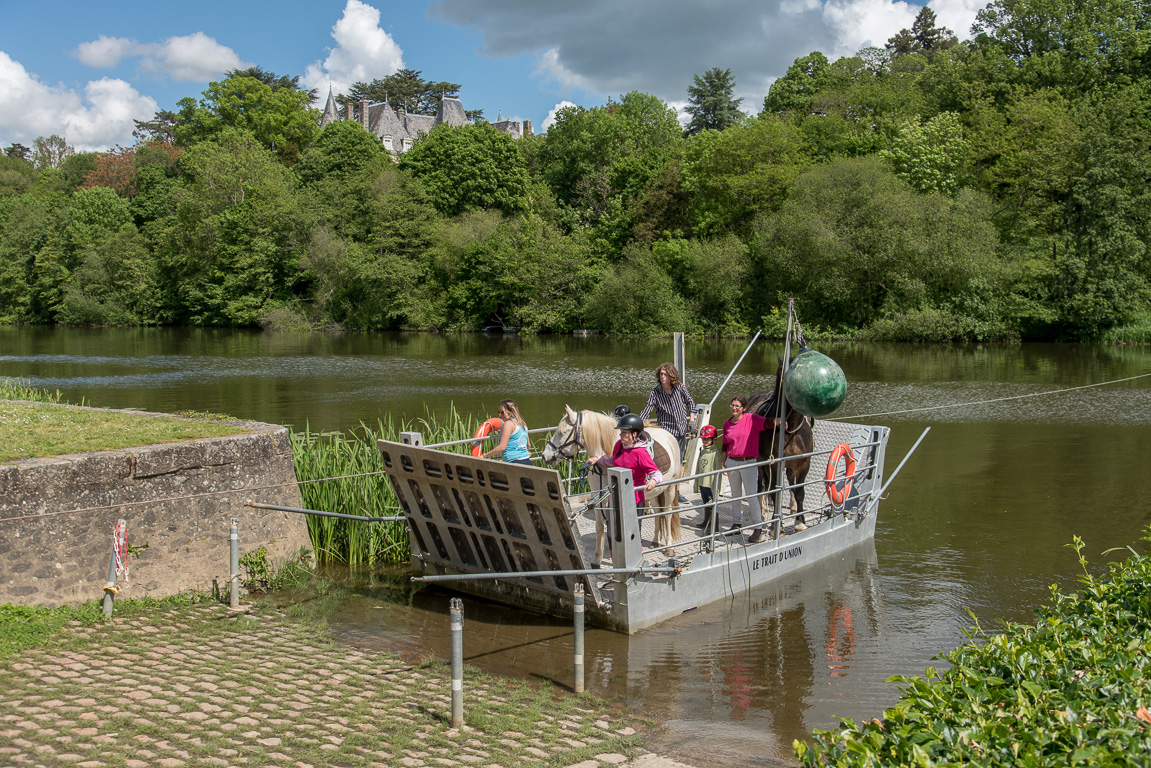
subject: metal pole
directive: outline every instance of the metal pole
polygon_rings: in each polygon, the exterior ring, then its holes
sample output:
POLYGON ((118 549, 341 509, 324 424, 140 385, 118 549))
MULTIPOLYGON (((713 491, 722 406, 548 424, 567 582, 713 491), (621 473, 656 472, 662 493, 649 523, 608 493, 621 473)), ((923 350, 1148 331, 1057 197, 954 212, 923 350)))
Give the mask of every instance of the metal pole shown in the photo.
POLYGON ((288 512, 364 522, 390 522, 405 521, 407 517, 399 516, 369 517, 340 513, 335 513, 310 509, 246 501, 243 505, 254 508, 288 512))
POLYGON ((677 574, 681 572, 681 567, 661 566, 648 567, 637 566, 633 567, 586 569, 560 569, 548 570, 439 574, 409 577, 412 582, 426 583, 460 581, 493 580, 519 578, 546 577, 556 575, 562 576, 626 574, 643 574, 660 573, 677 574))
POLYGON ((573 608, 574 630, 574 693, 584 693, 584 650, 585 646, 584 629, 584 602, 585 598, 583 584, 576 584, 574 592, 574 604, 573 608))
POLYGON ((709 409, 714 406, 714 404, 748 353, 763 331, 757 331, 755 335, 727 377, 721 385, 708 405, 709 409))
POLYGON ((685 338, 683 332, 675 332, 673 335, 673 363, 679 371, 681 383, 686 384, 685 338))
POLYGON ((450 598, 451 657, 451 728, 461 729, 463 725, 463 606, 461 598, 450 598))
POLYGON ((777 451, 776 457, 781 461, 774 467, 778 475, 779 484, 775 507, 775 518, 772 524, 772 539, 781 538, 784 512, 783 506, 786 500, 790 512, 790 500, 786 469, 783 461, 786 439, 787 400, 784 388, 784 379, 790 367, 790 343, 793 330, 794 308, 794 299, 789 297, 787 324, 784 352, 779 377, 779 395, 777 403, 777 413, 780 423, 778 428, 777 451))
POLYGON ((239 555, 238 518, 232 517, 229 539, 230 543, 230 609, 239 610, 239 555))
POLYGON ((117 563, 118 551, 123 551, 126 534, 126 523, 125 519, 119 519, 114 530, 113 547, 106 584, 104 588, 103 611, 105 617, 109 618, 113 615, 114 601, 114 595, 118 592, 117 579, 117 563))

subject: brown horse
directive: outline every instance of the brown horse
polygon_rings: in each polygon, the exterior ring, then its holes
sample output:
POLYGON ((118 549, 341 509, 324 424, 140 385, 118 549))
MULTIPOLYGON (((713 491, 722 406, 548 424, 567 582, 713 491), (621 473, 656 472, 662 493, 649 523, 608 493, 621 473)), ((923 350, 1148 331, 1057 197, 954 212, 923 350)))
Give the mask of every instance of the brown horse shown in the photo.
MULTIPOLYGON (((782 392, 783 361, 780 356, 775 388, 772 392, 762 391, 754 393, 748 397, 747 410, 768 418, 777 418, 779 414, 778 408, 781 401, 786 413, 783 455, 790 495, 790 509, 792 514, 799 514, 795 519, 795 530, 800 531, 807 529, 802 513, 805 493, 804 481, 810 468, 811 458, 807 457, 789 461, 788 457, 811 453, 814 449, 814 439, 812 429, 812 420, 790 407, 782 392)), ((778 457, 780 426, 761 432, 758 459, 762 461, 778 457)), ((758 489, 760 493, 770 493, 780 486, 779 471, 780 463, 759 467, 758 489)), ((768 495, 774 508, 776 496, 768 495)))

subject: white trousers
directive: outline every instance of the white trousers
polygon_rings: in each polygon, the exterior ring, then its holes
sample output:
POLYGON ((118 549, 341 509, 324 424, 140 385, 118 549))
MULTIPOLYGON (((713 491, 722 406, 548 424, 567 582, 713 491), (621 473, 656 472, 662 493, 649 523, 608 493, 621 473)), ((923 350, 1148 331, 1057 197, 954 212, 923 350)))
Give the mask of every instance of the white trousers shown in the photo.
MULTIPOLYGON (((747 494, 756 494, 757 490, 758 467, 752 466, 757 459, 734 459, 729 457, 726 462, 728 470, 727 474, 731 498, 736 499, 747 494)), ((750 504, 749 524, 763 522, 763 515, 760 495, 753 495, 747 500, 750 504)), ((728 509, 732 515, 733 524, 742 527, 742 518, 743 500, 735 500, 727 503, 728 509)))

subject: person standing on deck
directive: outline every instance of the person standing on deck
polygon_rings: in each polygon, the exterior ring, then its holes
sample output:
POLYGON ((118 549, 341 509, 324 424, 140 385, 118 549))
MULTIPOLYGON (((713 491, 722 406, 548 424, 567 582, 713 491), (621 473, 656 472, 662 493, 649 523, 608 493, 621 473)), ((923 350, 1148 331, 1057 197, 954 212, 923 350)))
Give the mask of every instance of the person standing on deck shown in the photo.
MULTIPOLYGON (((685 385, 681 381, 680 373, 672 363, 664 363, 656 369, 655 376, 657 384, 650 393, 645 406, 640 414, 640 418, 646 420, 653 409, 657 409, 656 424, 670 433, 676 438, 679 448, 681 465, 684 460, 689 426, 694 424, 696 419, 695 404, 685 385)), ((679 494, 680 503, 687 500, 679 494)))
POLYGON ((749 543, 756 543, 762 540, 764 533, 762 526, 764 520, 761 498, 758 494, 758 467, 754 466, 758 458, 760 433, 775 426, 778 420, 746 412, 747 397, 737 396, 731 402, 732 417, 724 422, 720 463, 720 468, 729 469, 728 476, 732 501, 728 502, 733 521, 731 531, 742 529, 742 496, 749 495, 750 518, 761 526, 756 528, 749 539, 749 543))

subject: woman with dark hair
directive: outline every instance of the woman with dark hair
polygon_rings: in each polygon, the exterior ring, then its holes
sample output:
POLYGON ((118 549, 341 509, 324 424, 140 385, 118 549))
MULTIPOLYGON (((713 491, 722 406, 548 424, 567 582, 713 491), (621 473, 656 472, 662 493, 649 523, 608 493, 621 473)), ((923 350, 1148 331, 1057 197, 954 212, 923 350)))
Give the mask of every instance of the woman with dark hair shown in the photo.
POLYGON ((528 438, 528 427, 519 412, 516 403, 511 399, 500 402, 498 408, 498 415, 503 421, 503 426, 500 432, 500 439, 496 448, 483 453, 483 457, 490 458, 498 454, 504 462, 531 465, 528 438))
MULTIPOLYGON (((720 455, 720 468, 729 469, 728 476, 731 500, 728 504, 733 520, 731 531, 742 529, 742 496, 749 495, 749 514, 752 520, 762 526, 764 519, 760 497, 758 493, 758 469, 755 465, 758 455, 761 432, 774 426, 778 420, 746 412, 747 398, 743 396, 736 396, 731 401, 732 416, 724 422, 720 455)), ((748 541, 755 543, 763 539, 764 532, 762 527, 757 527, 748 541)))

